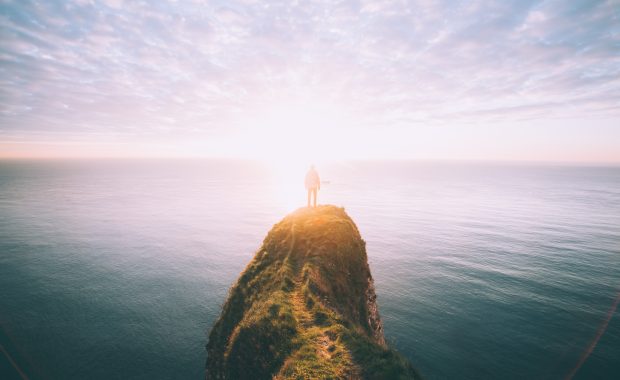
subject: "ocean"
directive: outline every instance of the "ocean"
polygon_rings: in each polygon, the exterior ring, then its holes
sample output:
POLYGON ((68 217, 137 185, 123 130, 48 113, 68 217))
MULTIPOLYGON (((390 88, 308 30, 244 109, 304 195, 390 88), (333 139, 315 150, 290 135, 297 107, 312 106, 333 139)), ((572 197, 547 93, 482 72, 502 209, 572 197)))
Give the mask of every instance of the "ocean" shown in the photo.
MULTIPOLYGON (((620 167, 525 164, 379 161, 318 164, 323 182, 318 201, 343 206, 356 223, 366 244, 387 342, 410 360, 426 379, 617 379, 620 373, 620 316, 617 308, 620 291, 620 167)), ((292 210, 305 205, 304 171, 274 170, 268 165, 233 160, 59 160, 55 161, 1 161, 0 170, 0 379, 20 379, 20 372, 31 379, 203 379, 207 334, 218 316, 229 289, 249 261, 271 227, 292 210)))

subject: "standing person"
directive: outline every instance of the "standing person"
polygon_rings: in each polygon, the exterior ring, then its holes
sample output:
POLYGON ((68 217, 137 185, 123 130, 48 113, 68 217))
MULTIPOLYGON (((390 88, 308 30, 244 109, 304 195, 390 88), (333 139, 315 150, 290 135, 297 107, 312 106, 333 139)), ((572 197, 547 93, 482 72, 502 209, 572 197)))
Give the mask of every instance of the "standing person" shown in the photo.
POLYGON ((313 197, 313 207, 316 207, 317 201, 317 193, 320 188, 320 179, 318 173, 313 165, 312 165, 306 175, 305 180, 305 187, 308 192, 308 207, 311 207, 311 197, 313 197))

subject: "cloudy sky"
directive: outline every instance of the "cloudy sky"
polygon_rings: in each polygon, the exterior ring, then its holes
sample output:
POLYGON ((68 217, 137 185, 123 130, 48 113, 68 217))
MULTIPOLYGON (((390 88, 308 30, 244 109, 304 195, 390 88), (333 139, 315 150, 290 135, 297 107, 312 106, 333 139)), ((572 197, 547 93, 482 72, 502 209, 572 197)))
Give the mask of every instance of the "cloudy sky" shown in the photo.
POLYGON ((0 157, 127 156, 199 156, 260 157, 321 156, 329 158, 389 158, 575 161, 620 162, 620 0, 390 1, 156 1, 89 0, 59 1, 0 0, 0 157))

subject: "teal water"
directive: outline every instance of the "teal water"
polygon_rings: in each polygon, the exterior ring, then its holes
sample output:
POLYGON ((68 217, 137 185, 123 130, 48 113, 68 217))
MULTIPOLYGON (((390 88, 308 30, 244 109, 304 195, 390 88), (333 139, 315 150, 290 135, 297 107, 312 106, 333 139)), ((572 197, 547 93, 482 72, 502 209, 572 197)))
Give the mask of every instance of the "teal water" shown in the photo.
MULTIPOLYGON (((586 167, 521 165, 360 162, 317 167, 325 181, 318 201, 344 206, 357 224, 366 243, 388 342, 411 360, 427 379, 562 379, 574 373, 576 379, 616 379, 620 371, 620 314, 612 308, 620 290, 620 167, 586 167)), ((198 379, 203 377, 206 335, 217 317, 228 290, 261 243, 268 229, 292 209, 291 202, 282 202, 282 183, 274 180, 268 169, 249 163, 226 161, 80 161, 76 162, 0 162, 0 342, 4 351, 0 357, 0 379, 19 378, 15 366, 32 379, 198 379)), ((299 175, 299 206, 303 205, 303 171, 299 175)))

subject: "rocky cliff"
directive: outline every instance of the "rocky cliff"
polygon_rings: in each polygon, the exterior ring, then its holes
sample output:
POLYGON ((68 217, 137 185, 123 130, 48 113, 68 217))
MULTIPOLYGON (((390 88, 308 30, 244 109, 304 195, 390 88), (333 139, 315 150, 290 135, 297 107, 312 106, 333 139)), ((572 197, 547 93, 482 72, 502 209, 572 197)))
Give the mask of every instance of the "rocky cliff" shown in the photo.
POLYGON ((231 289, 221 314, 210 333, 207 348, 206 379, 308 379, 331 378, 360 379, 409 379, 418 377, 411 365, 400 355, 386 346, 372 278, 368 264, 365 245, 355 224, 342 208, 322 206, 314 209, 303 208, 287 216, 271 229, 257 253, 231 289))

